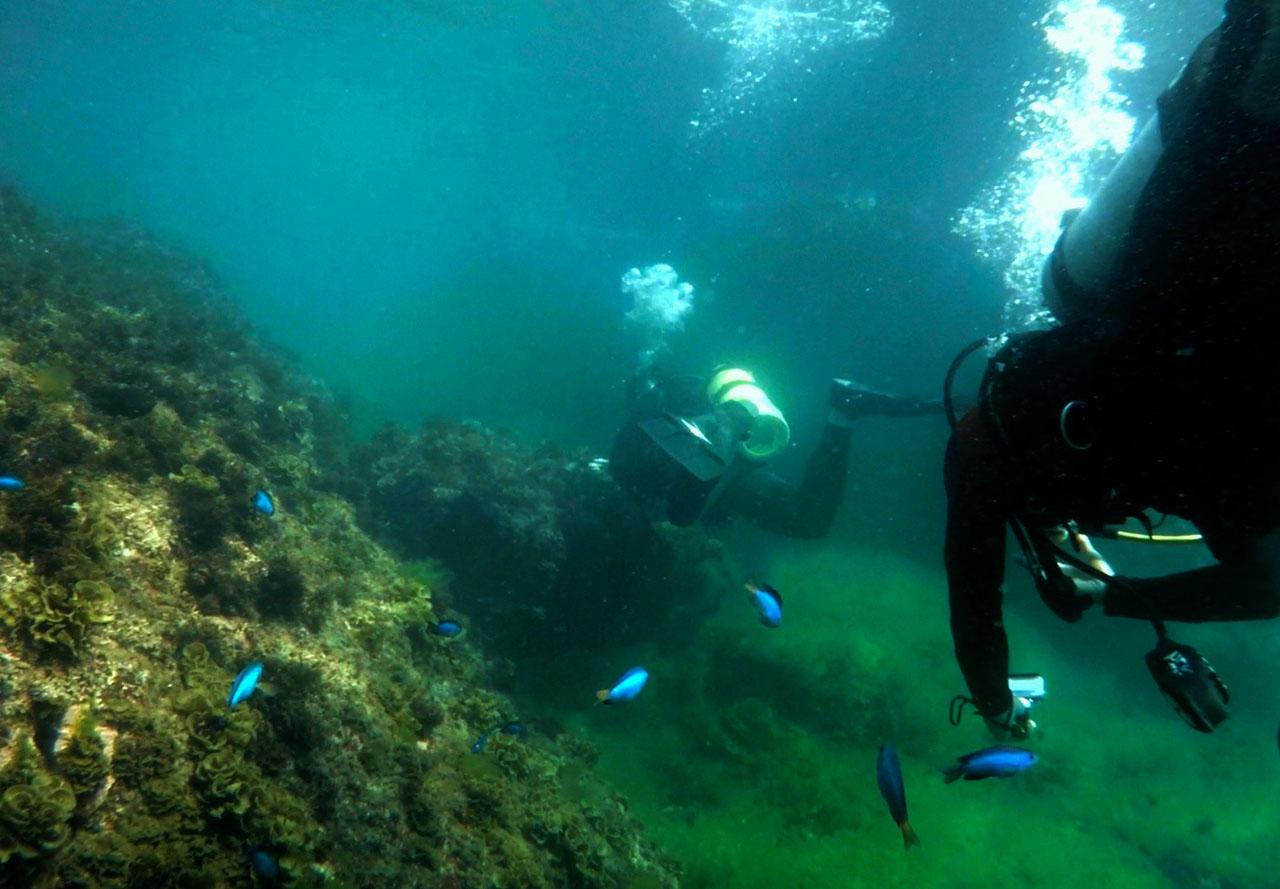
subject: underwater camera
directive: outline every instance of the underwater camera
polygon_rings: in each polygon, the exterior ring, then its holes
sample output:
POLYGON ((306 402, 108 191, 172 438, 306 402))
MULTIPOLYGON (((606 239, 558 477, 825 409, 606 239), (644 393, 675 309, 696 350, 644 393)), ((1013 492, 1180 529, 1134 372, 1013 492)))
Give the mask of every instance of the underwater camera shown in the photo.
POLYGON ((1022 698, 1031 703, 1038 702, 1044 699, 1046 695, 1046 683, 1044 677, 1038 674, 1012 674, 1008 680, 1008 685, 1011 692, 1014 696, 1022 698))
POLYGON ((1171 702, 1178 713, 1193 729, 1210 734, 1228 715, 1227 706, 1230 696, 1226 685, 1206 659, 1191 646, 1175 642, 1164 634, 1162 628, 1156 627, 1159 637, 1156 647, 1146 655, 1146 663, 1158 687, 1171 702))

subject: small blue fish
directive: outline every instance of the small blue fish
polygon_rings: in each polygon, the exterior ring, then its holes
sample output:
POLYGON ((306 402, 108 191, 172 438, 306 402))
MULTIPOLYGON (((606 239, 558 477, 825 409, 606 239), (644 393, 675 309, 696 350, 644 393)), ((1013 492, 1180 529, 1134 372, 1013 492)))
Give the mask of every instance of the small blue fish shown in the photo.
POLYGON ((263 671, 263 664, 259 662, 252 662, 241 671, 235 678, 232 683, 228 700, 228 707, 232 708, 250 697, 256 688, 263 671))
POLYGON ((264 880, 275 880, 279 874, 279 865, 276 857, 262 848, 252 850, 250 857, 252 867, 255 874, 264 880))
POLYGON ((1023 748, 1011 746, 995 746, 963 755, 957 759, 957 763, 943 770, 946 783, 951 783, 962 778, 967 781, 980 780, 991 777, 1011 777, 1025 771, 1038 761, 1038 757, 1031 751, 1023 748))
POLYGON ((512 721, 504 724, 500 730, 502 733, 518 737, 526 735, 526 729, 521 721, 512 721))
POLYGON ((885 745, 880 747, 877 759, 877 781, 880 792, 888 805, 891 816, 900 829, 904 840, 904 847, 908 850, 921 842, 909 824, 904 784, 899 759, 893 746, 885 745))
POLYGON ((442 621, 430 623, 428 626, 430 631, 435 634, 447 638, 453 638, 457 636, 461 633, 463 628, 457 620, 447 619, 442 621))
POLYGON ((271 495, 265 489, 259 489, 253 496, 252 502, 255 509, 260 513, 268 517, 274 517, 276 513, 276 505, 271 495))
POLYGON ((7 491, 18 491, 24 489, 26 486, 25 482, 15 476, 7 475, 0 475, 0 490, 7 491))
POLYGON ((769 628, 778 628, 782 621, 782 597, 777 590, 766 584, 746 583, 746 588, 750 599, 760 613, 760 623, 769 628))
POLYGON ((630 701, 636 698, 644 688, 649 676, 648 671, 641 667, 633 667, 625 672, 612 687, 598 691, 596 695, 598 703, 608 704, 618 701, 630 701))
POLYGON ((470 752, 474 754, 478 754, 483 752, 486 749, 489 738, 489 732, 484 732, 479 735, 470 747, 470 752))

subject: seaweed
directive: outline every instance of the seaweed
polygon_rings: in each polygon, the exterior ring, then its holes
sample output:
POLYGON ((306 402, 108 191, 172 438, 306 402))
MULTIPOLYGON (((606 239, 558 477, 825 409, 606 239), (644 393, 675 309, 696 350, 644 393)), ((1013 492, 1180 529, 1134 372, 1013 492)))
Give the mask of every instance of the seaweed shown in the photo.
POLYGON ((22 734, 17 739, 11 760, 0 772, 0 866, 15 858, 32 860, 50 856, 66 843, 71 834, 70 822, 76 806, 76 794, 64 781, 44 770, 34 744, 29 736, 22 734))
MULTIPOLYGON (((0 194, 0 450, 28 488, 0 498, 0 883, 33 886, 247 887, 265 882, 252 872, 248 849, 264 849, 279 862, 278 885, 612 886, 625 867, 670 871, 637 823, 614 804, 584 818, 582 801, 561 794, 556 771, 583 751, 564 734, 545 746, 498 737, 484 758, 465 753, 471 738, 515 709, 485 684, 491 672, 473 643, 432 635, 449 584, 438 567, 409 579, 394 557, 359 528, 354 517, 369 510, 337 495, 367 497, 344 420, 329 393, 255 342, 204 268, 137 230, 108 225, 71 232, 49 224, 11 192, 0 194), (274 687, 228 710, 227 689, 240 666, 260 658, 274 687), (249 507, 252 490, 267 484, 282 494, 283 514, 270 521, 249 507), (575 818, 575 852, 557 839, 575 818), (522 825, 545 824, 534 843, 522 825)), ((453 516, 478 527, 491 520, 512 554, 551 567, 562 558, 553 474, 494 433, 466 429, 449 433, 466 497, 439 496, 434 534, 453 516), (514 478, 525 483, 490 509, 475 501, 514 478), (507 456, 495 468, 467 462, 476 450, 507 456)), ((432 460, 419 443, 412 461, 432 460)))
POLYGON ((80 580, 70 587, 51 581, 35 579, 29 582, 15 584, 0 592, 0 600, 4 605, 4 622, 36 650, 66 660, 78 660, 92 626, 111 621, 112 589, 104 582, 93 580, 80 580))

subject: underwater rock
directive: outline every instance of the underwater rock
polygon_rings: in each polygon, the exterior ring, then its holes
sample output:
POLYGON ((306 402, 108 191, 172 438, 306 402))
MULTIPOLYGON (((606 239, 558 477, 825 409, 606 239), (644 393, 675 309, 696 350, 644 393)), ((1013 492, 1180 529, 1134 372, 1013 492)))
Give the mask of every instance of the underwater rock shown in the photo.
POLYGON ((153 394, 139 387, 121 383, 105 383, 85 387, 85 394, 95 409, 110 416, 128 419, 135 419, 143 417, 153 409, 158 400, 153 394))
MULTIPOLYGON (((582 752, 566 733, 544 745, 499 733, 481 758, 465 752, 478 727, 497 725, 515 708, 483 685, 486 664, 470 639, 444 640, 429 633, 441 575, 413 576, 359 528, 339 485, 354 478, 345 425, 326 392, 254 342, 205 269, 134 229, 81 227, 75 235, 48 225, 10 190, 0 191, 0 453, 24 456, 22 465, 2 466, 28 485, 0 498, 0 884, 29 887, 278 885, 613 887, 623 867, 672 875, 673 868, 623 809, 602 800, 590 819, 559 788, 555 772, 582 752), (255 658, 265 661, 274 690, 228 711, 226 691, 236 671, 255 658), (268 478, 289 506, 281 521, 265 521, 248 498, 268 478), (566 824, 576 818, 574 854, 548 829, 545 845, 527 838, 524 824, 566 824), (266 850, 279 869, 275 877, 254 876, 249 849, 266 850), (32 368, 56 366, 67 372, 33 382, 32 368)), ((493 520, 515 553, 560 564, 555 490, 532 484, 518 448, 496 444, 513 462, 488 476, 490 485, 526 477, 499 515, 443 491, 424 494, 433 519, 493 520)), ((460 463, 492 439, 468 429, 449 459, 460 463)))
POLYGON ((551 449, 531 452, 498 433, 473 424, 436 420, 425 425, 415 436, 389 425, 358 450, 357 469, 366 489, 359 514, 363 527, 409 560, 437 560, 449 570, 456 603, 482 629, 491 649, 542 669, 549 661, 563 664, 567 653, 587 659, 622 644, 649 640, 673 644, 696 633, 700 622, 716 610, 721 583, 728 583, 718 545, 696 530, 651 526, 639 507, 585 455, 572 457, 551 449), (582 595, 582 590, 600 590, 601 595, 582 595))

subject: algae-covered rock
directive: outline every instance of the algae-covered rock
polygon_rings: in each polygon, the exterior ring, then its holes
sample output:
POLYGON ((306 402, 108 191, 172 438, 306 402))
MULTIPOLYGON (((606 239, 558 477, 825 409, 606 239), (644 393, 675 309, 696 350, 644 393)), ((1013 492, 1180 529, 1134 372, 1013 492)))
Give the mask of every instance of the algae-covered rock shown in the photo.
POLYGON ((627 644, 658 641, 668 644, 690 637, 723 598, 722 558, 718 546, 701 533, 673 527, 654 528, 641 509, 588 455, 528 448, 495 431, 472 423, 432 420, 413 436, 389 425, 359 450, 354 470, 363 487, 360 516, 364 527, 414 565, 442 565, 451 576, 451 598, 472 617, 495 647, 542 676, 586 672, 582 662, 627 644), (606 595, 583 595, 584 590, 608 590, 606 595))
MULTIPOLYGON (((433 635, 444 580, 439 572, 412 577, 358 526, 347 495, 358 494, 343 420, 327 393, 256 344, 205 269, 136 231, 102 227, 72 234, 49 227, 10 191, 0 192, 0 453, 28 487, 0 499, 0 886, 250 887, 268 882, 252 868, 257 851, 277 863, 279 886, 612 887, 634 870, 673 872, 623 809, 594 794, 589 818, 580 799, 564 795, 555 773, 583 753, 567 733, 533 743, 500 737, 482 758, 466 752, 477 734, 510 717, 512 704, 485 686, 489 669, 473 641, 433 635), (233 677, 252 660, 265 664, 258 692, 231 709, 227 697, 233 677), (269 486, 281 507, 270 519, 249 504, 256 488, 269 486)), ((525 525, 509 526, 530 559, 555 563, 564 555, 546 518, 556 492, 529 488, 504 500, 525 525)))

